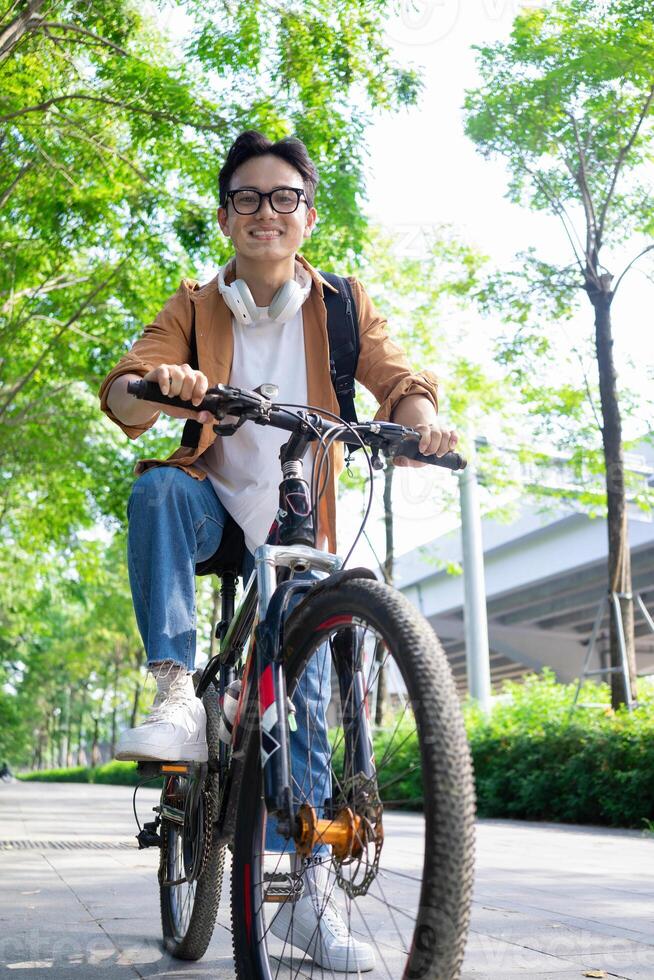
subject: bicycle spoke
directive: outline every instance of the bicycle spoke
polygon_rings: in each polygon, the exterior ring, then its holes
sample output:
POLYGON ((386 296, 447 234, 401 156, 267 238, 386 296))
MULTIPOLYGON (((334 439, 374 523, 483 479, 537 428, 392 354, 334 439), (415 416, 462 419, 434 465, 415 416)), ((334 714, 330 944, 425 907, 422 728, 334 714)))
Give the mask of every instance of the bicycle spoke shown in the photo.
MULTIPOLYGON (((434 818, 437 814, 433 780, 423 784, 422 772, 437 771, 440 758, 461 758, 448 753, 439 728, 422 716, 419 730, 415 713, 424 702, 455 716, 457 708, 424 679, 423 665, 432 655, 427 632, 412 631, 414 617, 405 608, 397 620, 368 618, 370 606, 363 600, 351 617, 339 608, 341 584, 332 597, 325 593, 316 600, 314 618, 300 618, 288 643, 290 667, 287 682, 296 711, 298 733, 291 732, 291 780, 294 811, 309 803, 320 825, 303 845, 306 856, 327 853, 314 868, 297 860, 292 837, 277 856, 264 851, 266 819, 274 824, 274 814, 266 818, 264 800, 260 804, 260 856, 251 867, 257 880, 251 897, 253 914, 257 919, 256 937, 269 968, 252 974, 278 980, 363 976, 362 967, 376 980, 399 980, 409 965, 427 974, 459 978, 459 946, 446 962, 450 940, 424 948, 417 942, 416 927, 439 928, 436 912, 421 909, 423 874, 428 870, 441 898, 457 893, 456 871, 461 851, 456 846, 435 865, 434 818), (290 890, 286 906, 265 902, 267 887, 264 869, 284 870, 287 859, 305 887, 299 892, 290 890), (284 926, 277 937, 270 931, 276 915, 284 926), (427 819, 406 812, 408 808, 425 810, 427 819), (342 941, 337 921, 333 915, 342 921, 342 941), (396 821, 390 807, 399 809, 396 821), (336 622, 328 632, 322 627, 336 622)), ((352 593, 379 595, 382 586, 357 584, 352 593)), ((457 943, 467 920, 454 908, 457 943)), ((442 807, 458 806, 459 795, 446 791, 442 807)))

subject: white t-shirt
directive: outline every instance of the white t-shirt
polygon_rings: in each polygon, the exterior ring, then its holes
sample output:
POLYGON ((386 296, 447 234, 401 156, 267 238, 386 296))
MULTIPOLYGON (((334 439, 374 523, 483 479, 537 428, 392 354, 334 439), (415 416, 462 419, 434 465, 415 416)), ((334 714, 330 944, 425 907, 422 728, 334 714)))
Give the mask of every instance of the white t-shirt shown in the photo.
MULTIPOLYGON (((280 447, 290 438, 290 433, 272 427, 246 422, 233 436, 219 437, 194 464, 205 471, 223 505, 243 531, 247 548, 252 552, 265 541, 279 506, 279 486, 282 477, 279 456, 280 447)), ((285 324, 263 319, 246 326, 232 318, 234 349, 229 384, 235 387, 253 389, 264 383, 273 383, 280 389, 277 401, 304 405, 307 401, 307 378, 302 313, 301 309, 285 324)), ((296 261, 296 279, 308 298, 311 288, 311 279, 306 270, 296 261)), ((304 461, 304 477, 310 485, 312 455, 308 452, 304 461)), ((227 416, 225 422, 235 421, 227 416)))

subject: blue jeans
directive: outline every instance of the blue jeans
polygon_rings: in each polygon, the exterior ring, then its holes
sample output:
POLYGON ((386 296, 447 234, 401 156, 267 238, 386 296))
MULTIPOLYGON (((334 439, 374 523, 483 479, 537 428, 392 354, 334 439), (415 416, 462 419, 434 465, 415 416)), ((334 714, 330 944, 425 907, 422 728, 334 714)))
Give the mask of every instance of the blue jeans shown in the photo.
MULTIPOLYGON (((149 468, 134 484, 128 505, 128 568, 135 614, 149 663, 172 659, 190 670, 194 668, 196 640, 195 565, 211 557, 218 550, 227 515, 209 480, 196 480, 175 466, 149 468)), ((321 811, 323 800, 330 795, 329 760, 326 713, 331 691, 331 657, 325 644, 312 658, 298 683, 293 699, 296 710, 297 731, 291 734, 291 759, 294 793, 321 811)), ((276 834, 269 822, 266 839, 266 850, 281 851, 288 849, 288 841, 276 834)), ((253 556, 247 551, 243 570, 247 577, 253 566, 253 556)), ((316 852, 328 853, 324 846, 316 852)))

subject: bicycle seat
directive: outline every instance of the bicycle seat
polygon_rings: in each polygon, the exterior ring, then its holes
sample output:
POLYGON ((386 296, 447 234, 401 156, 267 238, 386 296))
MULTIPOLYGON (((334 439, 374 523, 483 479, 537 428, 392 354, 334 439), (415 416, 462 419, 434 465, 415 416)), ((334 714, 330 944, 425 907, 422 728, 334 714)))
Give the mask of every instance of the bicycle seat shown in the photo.
POLYGON ((226 523, 224 527, 220 545, 215 554, 205 561, 197 563, 195 569, 195 574, 199 576, 213 574, 220 576, 230 573, 238 577, 242 574, 243 563, 245 555, 245 544, 243 531, 228 513, 226 523))

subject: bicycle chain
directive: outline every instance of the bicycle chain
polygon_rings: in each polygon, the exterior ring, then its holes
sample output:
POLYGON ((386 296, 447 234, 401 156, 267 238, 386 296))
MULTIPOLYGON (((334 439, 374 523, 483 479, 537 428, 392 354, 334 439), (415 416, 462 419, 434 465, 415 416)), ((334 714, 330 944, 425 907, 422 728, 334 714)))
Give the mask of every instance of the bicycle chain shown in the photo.
MULTIPOLYGON (((204 807, 204 817, 202 847, 202 853, 199 871, 194 880, 198 880, 204 873, 208 863, 213 834, 213 817, 214 807, 212 790, 204 788, 201 797, 201 803, 204 807)), ((166 885, 167 860, 169 847, 168 842, 168 832, 162 832, 159 871, 158 876, 160 885, 166 885)))

